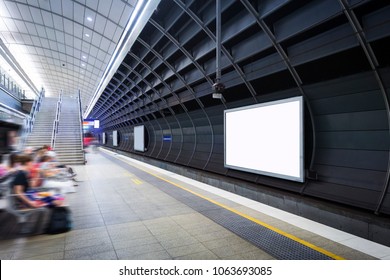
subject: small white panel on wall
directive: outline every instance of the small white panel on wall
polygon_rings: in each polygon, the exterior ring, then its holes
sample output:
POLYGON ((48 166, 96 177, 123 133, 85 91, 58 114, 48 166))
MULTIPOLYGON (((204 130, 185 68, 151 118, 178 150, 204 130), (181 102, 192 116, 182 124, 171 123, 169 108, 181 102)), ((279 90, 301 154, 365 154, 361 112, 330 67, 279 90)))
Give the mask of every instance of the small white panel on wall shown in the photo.
POLYGON ((113 146, 118 146, 118 131, 114 130, 116 131, 113 131, 113 146))
POLYGON ((144 152, 145 150, 145 140, 144 125, 142 125, 134 127, 134 150, 144 152))

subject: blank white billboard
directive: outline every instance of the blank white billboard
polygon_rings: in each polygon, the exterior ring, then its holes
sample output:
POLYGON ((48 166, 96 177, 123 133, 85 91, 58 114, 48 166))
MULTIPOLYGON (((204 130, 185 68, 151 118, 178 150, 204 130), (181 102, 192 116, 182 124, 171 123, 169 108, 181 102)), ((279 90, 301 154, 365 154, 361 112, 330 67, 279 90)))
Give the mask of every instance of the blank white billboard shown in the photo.
POLYGON ((145 140, 144 129, 144 125, 140 125, 142 126, 138 126, 134 127, 134 150, 144 152, 145 150, 145 140))
POLYGON ((100 121, 98 120, 94 120, 94 128, 100 128, 100 121))
POLYGON ((118 146, 118 131, 114 130, 116 131, 113 131, 113 146, 118 146))
POLYGON ((303 97, 294 97, 286 99, 233 109, 224 111, 225 159, 225 167, 275 177, 302 182, 304 181, 303 130, 303 97))

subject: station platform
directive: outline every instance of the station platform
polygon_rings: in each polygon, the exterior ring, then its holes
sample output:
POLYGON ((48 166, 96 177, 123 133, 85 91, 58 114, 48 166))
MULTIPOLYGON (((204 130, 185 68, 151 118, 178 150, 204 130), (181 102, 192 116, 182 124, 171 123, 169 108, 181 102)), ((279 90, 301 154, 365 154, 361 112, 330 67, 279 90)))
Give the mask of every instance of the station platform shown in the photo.
POLYGON ((87 154, 87 164, 82 166, 73 166, 78 175, 79 185, 76 193, 67 194, 66 200, 72 212, 73 227, 70 232, 54 235, 19 236, 5 240, 0 240, 0 259, 5 260, 21 259, 58 260, 200 260, 327 260, 337 259, 358 260, 373 260, 377 259, 390 260, 390 248, 254 201, 138 161, 134 159, 102 149, 87 154))

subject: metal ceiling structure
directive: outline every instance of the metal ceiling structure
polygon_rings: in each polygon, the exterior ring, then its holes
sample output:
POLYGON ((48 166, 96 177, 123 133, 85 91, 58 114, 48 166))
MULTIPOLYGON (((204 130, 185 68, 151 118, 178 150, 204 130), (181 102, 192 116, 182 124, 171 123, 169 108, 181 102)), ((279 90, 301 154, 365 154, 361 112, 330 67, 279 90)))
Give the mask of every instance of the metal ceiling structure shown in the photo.
MULTIPOLYGON (((231 101, 251 96, 253 102, 257 103, 260 95, 274 90, 293 87, 298 89, 301 95, 305 95, 304 85, 314 81, 304 70, 304 62, 317 59, 315 50, 323 57, 359 45, 364 54, 355 63, 365 61, 356 66, 374 70, 380 65, 368 41, 365 34, 360 23, 366 19, 369 28, 376 32, 384 22, 369 23, 370 13, 388 4, 381 1, 366 1, 362 0, 348 1, 313 1, 309 4, 304 1, 269 1, 227 0, 222 2, 222 61, 223 81, 229 88, 240 87, 242 96, 231 93, 224 96, 231 101), (334 41, 341 43, 332 50, 320 45, 321 37, 328 36, 331 41, 334 32, 334 41), (279 72, 284 82, 274 85, 275 79, 266 80, 279 72), (299 44, 314 48, 309 52, 305 49, 298 49, 299 44), (341 44, 346 40, 355 40, 347 47, 341 44), (348 34, 342 29, 351 29, 354 34, 348 34), (301 21, 300 16, 308 18, 307 22, 301 21), (265 79, 260 86, 260 79, 265 79)), ((169 115, 224 103, 226 108, 226 100, 211 100, 211 95, 216 72, 215 64, 216 34, 215 28, 216 16, 215 1, 199 1, 169 0, 163 1, 151 18, 118 69, 91 112, 90 117, 100 119, 106 128, 116 128, 158 118, 165 113, 169 115)), ((378 47, 376 56, 383 56, 382 49, 378 47)), ((387 10, 383 10, 381 17, 386 16, 387 10)), ((387 36, 385 33, 377 36, 387 36)))
POLYGON ((61 90, 66 94, 76 94, 80 90, 82 98, 82 104, 88 105, 96 92, 98 87, 122 37, 126 35, 124 31, 135 10, 137 5, 141 5, 143 1, 133 0, 57 0, 53 1, 43 0, 0 0, 0 37, 4 44, 33 82, 36 88, 44 88, 47 96, 57 96, 61 90))

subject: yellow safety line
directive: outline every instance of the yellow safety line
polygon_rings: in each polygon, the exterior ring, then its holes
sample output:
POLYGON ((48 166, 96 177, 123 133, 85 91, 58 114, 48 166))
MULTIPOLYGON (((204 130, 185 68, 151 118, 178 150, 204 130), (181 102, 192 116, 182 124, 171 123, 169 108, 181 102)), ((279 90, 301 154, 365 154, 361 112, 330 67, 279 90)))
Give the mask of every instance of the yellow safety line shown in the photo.
POLYGON ((134 177, 134 174, 127 172, 125 172, 124 175, 130 177, 134 177))
POLYGON ((131 179, 135 184, 140 185, 144 183, 140 180, 136 178, 132 179, 131 179))
MULTIPOLYGON (((265 227, 273 231, 297 242, 308 247, 325 255, 336 260, 344 260, 346 259, 335 254, 315 245, 308 242, 300 238, 288 233, 268 224, 248 215, 228 206, 213 200, 205 196, 195 192, 180 185, 164 178, 147 170, 135 165, 131 164, 134 167, 164 181, 193 194, 210 202, 232 212, 238 215, 256 223, 265 227)), ((117 158, 128 164, 130 163, 119 158, 117 158)))
POLYGON ((137 178, 135 178, 135 175, 131 173, 127 172, 125 172, 124 175, 131 178, 131 179, 135 184, 139 185, 143 184, 143 181, 137 178))

